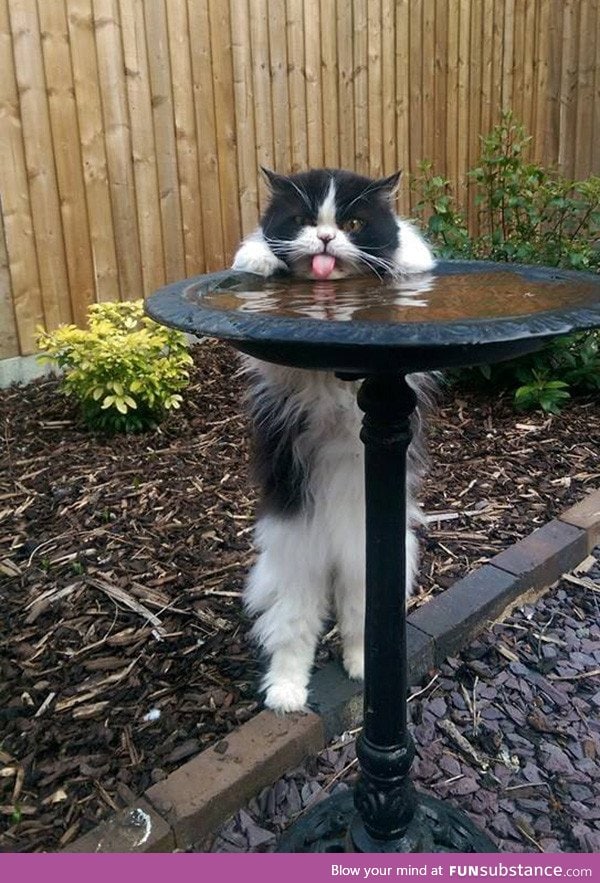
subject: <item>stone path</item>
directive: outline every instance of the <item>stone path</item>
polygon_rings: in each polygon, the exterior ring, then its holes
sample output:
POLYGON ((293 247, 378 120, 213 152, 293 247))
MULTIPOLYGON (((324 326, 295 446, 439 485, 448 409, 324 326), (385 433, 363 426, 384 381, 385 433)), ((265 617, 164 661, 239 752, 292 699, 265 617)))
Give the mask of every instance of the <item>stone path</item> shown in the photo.
MULTIPOLYGON (((450 658, 418 688, 411 702, 413 734, 417 751, 413 774, 416 785, 463 808, 493 838, 502 852, 600 852, 600 546, 581 569, 567 576, 537 602, 517 608, 504 623, 492 625, 457 658, 450 658)), ((270 851, 274 848, 277 834, 300 814, 335 790, 350 788, 356 776, 354 733, 349 733, 265 790, 223 825, 201 849, 222 852, 270 851)))

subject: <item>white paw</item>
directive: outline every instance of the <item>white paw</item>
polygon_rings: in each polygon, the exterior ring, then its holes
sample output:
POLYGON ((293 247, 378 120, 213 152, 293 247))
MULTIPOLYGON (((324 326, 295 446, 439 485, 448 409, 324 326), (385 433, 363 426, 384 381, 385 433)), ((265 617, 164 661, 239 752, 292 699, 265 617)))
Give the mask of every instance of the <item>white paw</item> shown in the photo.
POLYGON ((280 680, 270 686, 266 692, 265 705, 269 708, 276 712, 281 713, 302 711, 306 710, 306 706, 308 698, 308 693, 307 689, 292 681, 280 680))
POLYGON ((278 269, 285 269, 285 264, 276 257, 265 244, 259 241, 250 241, 243 244, 236 253, 232 267, 236 270, 252 273, 266 277, 273 275, 278 269))
POLYGON ((435 260, 430 249, 415 227, 411 224, 403 220, 398 220, 398 224, 400 236, 400 245, 396 252, 394 262, 401 273, 412 274, 419 274, 429 272, 435 265, 435 260))
POLYGON ((364 651, 362 646, 344 650, 343 657, 343 664, 349 678, 357 680, 364 680, 364 651))

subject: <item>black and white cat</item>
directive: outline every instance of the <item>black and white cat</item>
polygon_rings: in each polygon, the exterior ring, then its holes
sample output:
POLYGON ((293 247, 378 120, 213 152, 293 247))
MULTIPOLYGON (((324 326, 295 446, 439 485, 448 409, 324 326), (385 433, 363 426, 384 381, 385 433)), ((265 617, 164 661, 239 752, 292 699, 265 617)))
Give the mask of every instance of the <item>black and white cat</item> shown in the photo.
MULTIPOLYGON (((283 367, 244 357, 244 368, 250 383, 249 401, 255 436, 255 471, 262 490, 263 508, 256 527, 257 560, 249 576, 245 592, 246 609, 258 618, 252 632, 271 660, 263 682, 266 705, 280 713, 305 709, 316 643, 326 617, 334 605, 342 640, 344 666, 350 678, 363 678, 363 653, 365 542, 363 452, 359 436, 361 414, 356 403, 357 384, 338 380, 332 373, 283 367)), ((400 174, 376 181, 348 171, 325 169, 284 176, 266 171, 272 194, 259 228, 240 245, 232 267, 266 276, 282 271, 304 278, 336 279, 363 274, 398 277, 428 272, 435 263, 430 250, 413 226, 395 215, 390 202, 400 174)), ((407 594, 410 590, 417 560, 417 541, 410 527, 407 534, 407 594)), ((414 487, 419 455, 414 442, 409 453, 409 473, 414 487)), ((407 512, 412 527, 421 520, 411 494, 407 512)), ((412 384, 426 395, 427 379, 413 374, 412 384)))

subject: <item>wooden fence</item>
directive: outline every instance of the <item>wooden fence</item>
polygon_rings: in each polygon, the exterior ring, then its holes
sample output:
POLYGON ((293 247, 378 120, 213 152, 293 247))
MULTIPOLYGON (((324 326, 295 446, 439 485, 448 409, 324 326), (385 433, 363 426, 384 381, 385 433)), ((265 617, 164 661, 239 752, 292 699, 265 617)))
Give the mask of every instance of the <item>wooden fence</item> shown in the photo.
MULTIPOLYGON (((479 134, 489 131, 503 109, 512 108, 534 137, 534 155, 573 177, 600 171, 600 14, 597 0, 39 0, 0 0, 0 359, 35 351, 35 326, 83 321, 89 302, 141 297, 168 281, 226 266, 242 234, 254 228, 265 195, 258 171, 260 163, 283 172, 325 165, 346 167, 374 175, 416 170, 419 159, 432 158, 436 169, 458 183, 479 154, 479 134)), ((405 185, 398 202, 402 212, 410 214, 410 196, 405 185)))

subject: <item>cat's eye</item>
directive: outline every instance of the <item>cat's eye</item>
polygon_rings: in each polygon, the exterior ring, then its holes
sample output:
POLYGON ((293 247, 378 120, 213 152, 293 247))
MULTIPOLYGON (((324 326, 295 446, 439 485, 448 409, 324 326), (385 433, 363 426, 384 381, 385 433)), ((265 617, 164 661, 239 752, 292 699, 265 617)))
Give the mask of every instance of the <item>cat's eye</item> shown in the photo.
POLYGON ((359 231, 364 227, 365 223, 364 221, 358 218, 352 218, 343 222, 342 226, 342 230, 347 233, 355 233, 359 231))
POLYGON ((297 226, 310 226, 312 222, 310 219, 304 216, 296 216, 292 219, 297 226))

